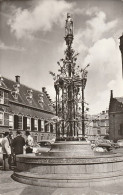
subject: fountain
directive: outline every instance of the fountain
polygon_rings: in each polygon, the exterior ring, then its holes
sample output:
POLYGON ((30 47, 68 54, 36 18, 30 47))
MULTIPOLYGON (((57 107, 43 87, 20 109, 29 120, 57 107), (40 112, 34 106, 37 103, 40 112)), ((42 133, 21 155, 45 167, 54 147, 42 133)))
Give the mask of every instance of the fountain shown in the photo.
POLYGON ((17 167, 15 171, 12 176, 13 179, 19 182, 34 185, 54 187, 86 187, 104 185, 112 183, 118 182, 123 179, 123 155, 115 153, 107 153, 102 155, 99 153, 96 154, 92 151, 90 143, 85 140, 85 123, 84 112, 86 103, 84 97, 84 91, 87 79, 87 72, 86 68, 90 65, 88 65, 83 69, 76 65, 77 55, 72 48, 73 36, 73 21, 69 13, 67 17, 65 29, 65 39, 67 47, 65 54, 65 58, 60 60, 58 63, 59 67, 59 74, 55 75, 54 73, 50 72, 51 75, 53 75, 55 91, 56 91, 56 115, 51 122, 55 123, 56 129, 56 140, 49 152, 44 152, 39 155, 32 156, 28 154, 22 155, 18 155, 16 159, 17 161, 17 167))

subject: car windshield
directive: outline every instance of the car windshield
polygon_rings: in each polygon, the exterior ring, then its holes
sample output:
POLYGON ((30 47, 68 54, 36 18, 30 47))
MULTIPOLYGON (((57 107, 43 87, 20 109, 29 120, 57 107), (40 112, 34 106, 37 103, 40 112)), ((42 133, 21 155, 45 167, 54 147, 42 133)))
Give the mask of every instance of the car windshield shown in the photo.
POLYGON ((42 141, 43 142, 39 142, 37 143, 41 146, 45 146, 43 147, 47 146, 50 146, 52 144, 50 142, 42 141))
POLYGON ((40 147, 40 145, 38 144, 34 144, 33 147, 40 147))

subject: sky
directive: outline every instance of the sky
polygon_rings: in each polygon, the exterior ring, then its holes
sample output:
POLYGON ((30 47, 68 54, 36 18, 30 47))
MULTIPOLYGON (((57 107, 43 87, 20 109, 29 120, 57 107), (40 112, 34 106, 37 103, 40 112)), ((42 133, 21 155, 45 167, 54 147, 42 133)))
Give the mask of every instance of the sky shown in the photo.
POLYGON ((89 105, 89 114, 97 114, 104 110, 108 109, 110 98, 110 90, 113 90, 114 97, 119 97, 123 96, 123 90, 121 54, 119 48, 119 38, 123 32, 123 0, 23 0, 19 1, 19 0, 4 1, 0 0, 0 74, 4 77, 14 80, 16 75, 20 75, 20 82, 30 87, 38 90, 42 90, 42 87, 46 87, 47 91, 53 100, 55 96, 54 83, 52 76, 48 73, 51 71, 57 73, 58 67, 57 62, 62 58, 64 58, 64 51, 66 48, 64 40, 65 32, 65 22, 67 13, 71 13, 74 23, 74 34, 73 49, 77 52, 79 52, 78 60, 77 62, 80 67, 84 68, 89 62, 87 83, 85 90, 85 97, 86 101, 89 105))

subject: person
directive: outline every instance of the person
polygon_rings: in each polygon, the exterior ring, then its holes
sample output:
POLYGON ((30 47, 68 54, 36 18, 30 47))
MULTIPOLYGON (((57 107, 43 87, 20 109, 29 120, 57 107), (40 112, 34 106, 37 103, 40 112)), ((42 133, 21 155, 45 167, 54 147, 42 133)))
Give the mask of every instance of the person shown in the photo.
POLYGON ((14 166, 15 162, 15 155, 13 150, 13 146, 12 145, 14 137, 12 132, 13 131, 9 130, 8 141, 9 139, 9 144, 11 148, 11 155, 10 162, 11 160, 10 164, 11 162, 11 168, 14 166))
POLYGON ((33 142, 33 137, 31 136, 29 131, 25 131, 27 132, 25 134, 27 138, 26 141, 26 153, 32 153, 33 149, 33 144, 34 140, 33 142))
POLYGON ((9 141, 9 132, 5 132, 4 134, 4 138, 3 138, 1 143, 2 147, 3 157, 3 169, 6 170, 10 170, 11 168, 11 159, 10 161, 11 157, 11 149, 9 141))
POLYGON ((15 156, 19 154, 23 154, 23 148, 25 145, 25 140, 22 136, 21 132, 19 131, 17 131, 16 134, 16 136, 13 140, 12 145, 15 156))

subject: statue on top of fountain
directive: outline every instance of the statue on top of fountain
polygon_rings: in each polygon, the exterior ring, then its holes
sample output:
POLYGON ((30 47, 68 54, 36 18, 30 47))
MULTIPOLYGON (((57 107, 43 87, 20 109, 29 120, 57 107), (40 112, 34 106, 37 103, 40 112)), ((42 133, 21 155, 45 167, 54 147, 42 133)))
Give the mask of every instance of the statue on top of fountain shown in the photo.
POLYGON ((65 28, 65 36, 69 35, 73 35, 73 20, 70 15, 70 13, 67 13, 67 18, 65 28))

